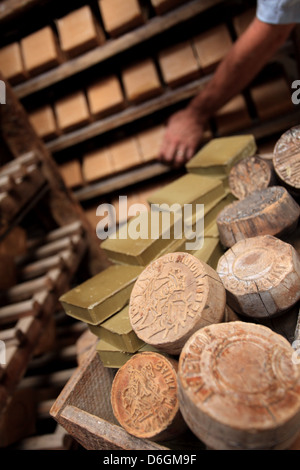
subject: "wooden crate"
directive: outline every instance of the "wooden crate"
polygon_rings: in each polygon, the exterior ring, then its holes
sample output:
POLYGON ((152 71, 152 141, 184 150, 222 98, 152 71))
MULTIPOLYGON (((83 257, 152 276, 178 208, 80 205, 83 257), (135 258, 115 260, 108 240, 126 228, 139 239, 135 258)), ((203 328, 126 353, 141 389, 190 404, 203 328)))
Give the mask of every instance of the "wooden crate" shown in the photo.
POLYGON ((94 347, 91 347, 89 352, 79 366, 66 385, 50 410, 52 417, 73 437, 85 448, 89 450, 156 450, 181 449, 204 450, 204 445, 188 431, 186 435, 176 441, 159 443, 145 439, 140 439, 130 435, 119 425, 114 417, 110 401, 111 386, 115 370, 104 367, 94 347))

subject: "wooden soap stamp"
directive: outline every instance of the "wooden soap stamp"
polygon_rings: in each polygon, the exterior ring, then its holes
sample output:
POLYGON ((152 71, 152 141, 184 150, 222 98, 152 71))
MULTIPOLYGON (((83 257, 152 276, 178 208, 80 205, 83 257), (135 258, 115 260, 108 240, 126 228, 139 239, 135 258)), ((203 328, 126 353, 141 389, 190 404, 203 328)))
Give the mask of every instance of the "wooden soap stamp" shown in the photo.
POLYGON ((217 271, 227 292, 227 302, 237 313, 256 318, 275 316, 292 307, 300 299, 300 259, 298 253, 291 245, 271 236, 266 235, 251 238, 238 242, 219 259, 217 271))
POLYGON ((121 426, 128 432, 136 437, 159 440, 163 440, 181 433, 186 429, 179 408, 177 392, 177 362, 173 360, 168 359, 161 354, 149 352, 144 352, 135 355, 123 366, 119 369, 113 381, 111 393, 111 400, 114 414, 121 426))
POLYGON ((197 437, 213 449, 222 450, 241 449, 285 449, 295 440, 300 428, 300 366, 292 362, 293 349, 286 339, 264 326, 237 321, 212 325, 199 330, 188 340, 181 353, 179 363, 178 376, 180 409, 185 420, 197 437))
POLYGON ((137 280, 131 294, 129 306, 129 316, 132 327, 138 337, 146 343, 151 345, 170 354, 179 354, 187 338, 197 329, 209 324, 222 321, 225 307, 225 290, 216 272, 209 266, 190 254, 184 253, 171 253, 161 257, 146 267, 137 280))

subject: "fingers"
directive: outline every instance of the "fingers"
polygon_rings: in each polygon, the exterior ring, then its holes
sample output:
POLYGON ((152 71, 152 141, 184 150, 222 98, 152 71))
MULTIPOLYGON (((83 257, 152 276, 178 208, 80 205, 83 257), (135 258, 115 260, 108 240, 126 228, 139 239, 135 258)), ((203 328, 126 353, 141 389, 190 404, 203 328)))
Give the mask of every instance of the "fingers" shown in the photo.
POLYGON ((176 142, 164 141, 164 142, 161 148, 160 156, 160 160, 165 163, 177 167, 179 167, 183 165, 193 157, 195 151, 193 147, 184 145, 176 142))

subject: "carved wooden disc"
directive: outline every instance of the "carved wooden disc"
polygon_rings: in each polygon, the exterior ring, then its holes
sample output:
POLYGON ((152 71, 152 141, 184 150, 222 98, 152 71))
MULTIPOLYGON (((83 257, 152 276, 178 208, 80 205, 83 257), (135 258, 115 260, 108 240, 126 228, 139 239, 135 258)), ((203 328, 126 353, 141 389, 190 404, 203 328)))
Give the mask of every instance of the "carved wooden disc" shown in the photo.
POLYGON ((113 381, 111 393, 111 399, 114 415, 122 427, 129 433, 140 438, 162 440, 173 437, 185 431, 186 427, 179 409, 177 378, 178 363, 155 352, 143 352, 136 354, 119 369, 113 381))
POLYGON ((228 181, 231 192, 237 199, 243 199, 247 196, 255 191, 264 189, 270 186, 272 179, 272 171, 270 166, 268 163, 257 156, 252 156, 242 160, 233 166, 230 172, 228 181))
POLYGON ((260 235, 265 235, 267 234, 280 237, 293 231, 297 225, 300 213, 300 207, 283 186, 272 186, 260 191, 254 192, 243 199, 232 203, 224 208, 219 214, 217 218, 217 223, 221 244, 226 247, 230 247, 240 240, 260 235))
POLYGON ((281 181, 289 187, 297 192, 300 192, 300 126, 297 126, 290 129, 281 136, 274 147, 273 158, 274 169, 281 181))
POLYGON ((300 298, 300 259, 298 254, 292 246, 272 236, 264 235, 243 240, 237 243, 219 259, 217 271, 227 292, 227 303, 238 313, 256 318, 273 316, 292 307, 300 298))
POLYGON ((178 374, 180 408, 185 421, 198 438, 212 448, 220 450, 233 449, 271 449, 288 447, 300 430, 300 365, 292 361, 294 350, 287 340, 266 327, 245 322, 238 321, 207 326, 195 333, 186 343, 180 356, 178 374))
POLYGON ((192 333, 198 329, 209 324, 222 321, 226 302, 226 295, 224 287, 217 273, 209 266, 192 255, 187 253, 171 253, 161 257, 147 266, 137 279, 131 294, 129 306, 129 317, 133 329, 140 339, 153 346, 170 354, 179 354, 185 342, 192 333))

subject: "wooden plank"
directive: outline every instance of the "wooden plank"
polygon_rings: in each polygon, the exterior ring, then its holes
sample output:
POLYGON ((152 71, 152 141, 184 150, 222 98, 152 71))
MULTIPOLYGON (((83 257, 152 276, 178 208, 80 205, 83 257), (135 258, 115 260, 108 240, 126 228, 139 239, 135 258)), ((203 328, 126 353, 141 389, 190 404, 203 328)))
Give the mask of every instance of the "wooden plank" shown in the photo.
POLYGON ((118 174, 110 178, 88 186, 74 192, 75 197, 80 201, 87 200, 97 196, 103 195, 116 190, 127 187, 131 185, 169 172, 170 168, 167 166, 157 162, 133 169, 125 173, 118 174))
POLYGON ((50 86, 104 61, 126 50, 168 30, 173 27, 182 23, 192 18, 206 10, 221 3, 224 0, 203 0, 200 2, 197 0, 192 0, 186 4, 168 13, 161 17, 155 17, 142 26, 115 39, 109 40, 103 45, 63 64, 48 72, 42 74, 15 87, 15 92, 18 97, 22 98, 50 86))
POLYGON ((166 89, 166 91, 158 97, 153 98, 143 103, 131 106, 120 112, 102 119, 94 122, 82 128, 59 137, 45 144, 46 148, 51 152, 57 152, 109 131, 146 116, 191 97, 198 93, 203 86, 211 79, 211 74, 201 78, 174 90, 166 89))
POLYGON ((24 12, 36 4, 40 3, 40 0, 3 0, 0 5, 0 21, 7 20, 9 20, 15 17, 24 12))

